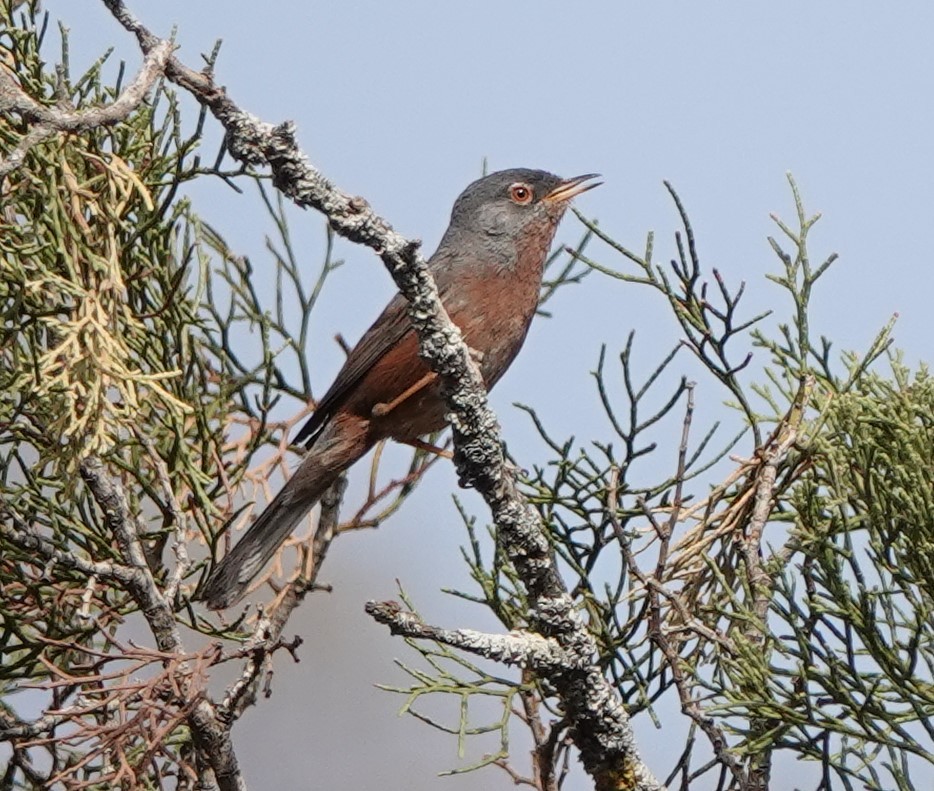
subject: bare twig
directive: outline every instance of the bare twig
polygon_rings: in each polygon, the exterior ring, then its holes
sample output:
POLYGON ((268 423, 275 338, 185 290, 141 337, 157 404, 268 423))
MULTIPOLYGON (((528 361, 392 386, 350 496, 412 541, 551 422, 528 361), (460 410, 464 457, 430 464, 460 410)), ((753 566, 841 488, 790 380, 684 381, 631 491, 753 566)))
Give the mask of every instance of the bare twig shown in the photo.
MULTIPOLYGON (((180 584, 189 570, 191 564, 188 552, 189 531, 185 515, 175 494, 165 462, 159 455, 150 438, 137 431, 137 437, 148 453, 173 520, 174 536, 173 548, 176 564, 165 588, 164 595, 169 602, 174 601, 180 584)), ((218 466, 223 470, 223 465, 218 466)))

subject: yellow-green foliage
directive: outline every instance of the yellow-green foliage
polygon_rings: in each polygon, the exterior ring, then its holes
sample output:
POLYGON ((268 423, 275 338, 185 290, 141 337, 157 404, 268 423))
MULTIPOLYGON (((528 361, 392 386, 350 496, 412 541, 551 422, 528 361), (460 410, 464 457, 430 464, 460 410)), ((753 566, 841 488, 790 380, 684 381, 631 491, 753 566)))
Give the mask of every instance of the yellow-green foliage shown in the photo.
POLYGON ((864 376, 858 387, 833 399, 829 404, 825 429, 814 445, 817 480, 829 501, 838 506, 826 511, 831 520, 831 532, 841 529, 865 531, 880 562, 903 575, 907 574, 929 595, 934 594, 934 381, 924 367, 912 376, 900 364, 894 363, 892 379, 873 373, 864 376))

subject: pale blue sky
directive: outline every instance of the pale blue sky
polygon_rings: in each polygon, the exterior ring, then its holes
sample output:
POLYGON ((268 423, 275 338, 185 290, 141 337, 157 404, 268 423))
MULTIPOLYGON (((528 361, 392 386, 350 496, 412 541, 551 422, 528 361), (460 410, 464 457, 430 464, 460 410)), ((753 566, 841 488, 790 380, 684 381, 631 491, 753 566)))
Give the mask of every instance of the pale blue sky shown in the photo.
MULTIPOLYGON (((565 175, 601 171, 606 184, 578 200, 578 206, 626 245, 639 249, 649 228, 657 231, 659 258, 670 258, 676 218, 660 182, 671 179, 691 214, 705 267, 717 266, 729 282, 748 281, 748 316, 764 307, 786 307, 777 288, 762 278, 777 263, 766 242, 770 211, 794 219, 785 171, 795 173, 807 206, 825 214, 812 236, 812 256, 842 255, 815 298, 816 326, 841 348, 863 348, 894 312, 901 313, 895 340, 913 362, 929 358, 930 220, 933 214, 934 5, 920 1, 894 4, 815 3, 357 2, 135 1, 130 7, 156 34, 165 35, 177 24, 182 58, 193 67, 218 37, 225 41, 216 76, 243 108, 270 122, 293 119, 310 160, 345 190, 362 194, 404 234, 421 237, 430 253, 444 228, 454 198, 488 160, 490 168, 541 167, 565 175)), ((465 539, 447 493, 454 483, 450 471, 440 471, 384 530, 339 541, 323 576, 337 591, 315 598, 293 624, 306 638, 300 666, 280 659, 275 698, 250 713, 237 732, 255 788, 306 787, 505 789, 513 786, 502 772, 437 781, 433 773, 459 764, 452 741, 394 713, 401 701, 374 691, 371 684, 396 678, 390 659, 412 656, 362 613, 365 599, 392 597, 398 576, 431 618, 445 625, 490 626, 477 612, 438 598, 438 587, 468 584, 456 550, 465 539)), ((526 467, 546 459, 524 416, 510 406, 515 400, 533 403, 556 434, 598 439, 606 429, 589 378, 601 341, 616 353, 633 327, 645 367, 679 338, 661 302, 622 284, 594 277, 554 299, 554 320, 537 322, 520 359, 492 396, 512 450, 526 467)), ((372 253, 343 244, 339 253, 349 261, 328 286, 315 328, 323 341, 315 372, 317 388, 326 387, 342 358, 330 336, 358 337, 391 293, 391 282, 372 253)), ((199 211, 259 266, 268 225, 255 201, 238 197, 218 183, 204 183, 192 191, 199 211)), ((49 1, 44 5, 71 27, 75 70, 108 44, 137 66, 135 44, 97 2, 49 1)), ((309 266, 318 266, 322 223, 315 214, 293 211, 293 232, 309 266)), ((661 775, 670 766, 673 737, 639 722, 646 757, 661 775)), ((701 417, 715 415, 724 396, 708 381, 697 392, 701 417)), ((582 229, 569 218, 559 235, 566 244, 578 239, 582 229)), ((612 267, 623 263, 595 246, 590 253, 612 267)))

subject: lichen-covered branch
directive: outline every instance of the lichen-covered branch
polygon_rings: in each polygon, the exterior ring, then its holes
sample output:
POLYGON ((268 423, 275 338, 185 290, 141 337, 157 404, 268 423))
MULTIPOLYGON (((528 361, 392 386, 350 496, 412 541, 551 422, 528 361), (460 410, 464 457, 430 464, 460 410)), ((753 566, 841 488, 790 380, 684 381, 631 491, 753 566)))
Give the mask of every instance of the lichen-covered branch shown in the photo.
POLYGON ((431 640, 480 656, 512 666, 526 668, 546 673, 555 671, 567 665, 570 660, 555 640, 532 633, 489 634, 469 629, 445 629, 427 624, 415 613, 405 610, 396 602, 378 602, 372 601, 367 603, 366 610, 376 621, 389 627, 392 633, 409 638, 431 640))
POLYGON ((50 567, 57 565, 70 570, 74 570, 89 578, 104 580, 114 579, 123 584, 127 584, 133 576, 132 571, 126 566, 117 563, 92 561, 56 547, 50 540, 30 530, 28 526, 15 517, 4 505, 0 503, 0 519, 10 519, 10 525, 5 521, 0 521, 0 537, 3 541, 42 558, 50 567))

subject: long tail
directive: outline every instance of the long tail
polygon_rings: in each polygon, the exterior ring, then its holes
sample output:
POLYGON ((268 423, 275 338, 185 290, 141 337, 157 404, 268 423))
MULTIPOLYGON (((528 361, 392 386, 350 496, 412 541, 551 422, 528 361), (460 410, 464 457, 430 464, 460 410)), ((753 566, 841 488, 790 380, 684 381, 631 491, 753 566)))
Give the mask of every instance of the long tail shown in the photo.
POLYGON ((325 429, 315 442, 314 448, 279 493, 250 527, 238 543, 213 570, 198 596, 213 610, 223 609, 233 605, 243 597, 249 584, 276 552, 303 517, 310 511, 334 480, 369 449, 370 443, 366 441, 364 427, 338 424, 325 429))

